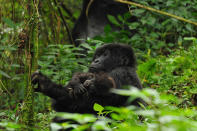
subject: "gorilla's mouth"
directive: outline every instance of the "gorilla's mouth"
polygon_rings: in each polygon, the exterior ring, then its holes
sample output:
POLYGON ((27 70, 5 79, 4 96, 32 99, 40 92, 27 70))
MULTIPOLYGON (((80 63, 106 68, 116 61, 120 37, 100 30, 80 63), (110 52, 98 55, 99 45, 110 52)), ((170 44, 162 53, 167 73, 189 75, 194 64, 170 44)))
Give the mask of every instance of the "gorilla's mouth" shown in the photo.
POLYGON ((89 72, 92 73, 105 72, 106 72, 108 71, 104 68, 97 68, 93 66, 90 66, 89 68, 89 72))
POLYGON ((97 72, 97 68, 91 66, 90 68, 89 66, 89 72, 93 73, 97 72))

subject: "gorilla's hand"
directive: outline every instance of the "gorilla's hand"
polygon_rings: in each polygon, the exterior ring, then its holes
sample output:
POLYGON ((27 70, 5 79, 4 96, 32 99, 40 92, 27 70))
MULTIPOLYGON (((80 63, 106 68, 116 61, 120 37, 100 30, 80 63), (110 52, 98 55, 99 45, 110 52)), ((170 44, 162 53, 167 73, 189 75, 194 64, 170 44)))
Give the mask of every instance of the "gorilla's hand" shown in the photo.
POLYGON ((89 79, 87 80, 83 83, 83 85, 86 89, 90 89, 94 88, 95 84, 94 85, 95 79, 89 79))
POLYGON ((31 83, 34 85, 38 84, 38 87, 33 89, 37 92, 42 92, 47 86, 51 81, 50 79, 41 73, 37 71, 33 73, 31 77, 31 83))
POLYGON ((80 78, 75 76, 74 76, 69 83, 68 82, 67 88, 72 89, 72 93, 75 98, 78 98, 86 92, 87 92, 87 90, 84 86, 82 82, 81 84, 80 78))

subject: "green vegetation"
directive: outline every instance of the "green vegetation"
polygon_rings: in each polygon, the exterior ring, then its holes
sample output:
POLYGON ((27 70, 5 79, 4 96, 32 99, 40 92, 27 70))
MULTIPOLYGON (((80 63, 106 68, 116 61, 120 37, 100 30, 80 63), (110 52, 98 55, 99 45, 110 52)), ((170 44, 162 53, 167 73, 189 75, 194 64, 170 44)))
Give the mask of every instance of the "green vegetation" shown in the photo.
MULTIPOLYGON (((140 8, 130 6, 130 11, 123 16, 114 17, 109 15, 108 18, 114 25, 122 29, 114 33, 109 25, 105 27, 105 34, 92 39, 88 39, 86 44, 81 45, 81 47, 74 47, 69 41, 68 34, 57 7, 59 7, 66 21, 68 26, 71 30, 79 15, 82 1, 78 0, 64 0, 59 6, 53 3, 59 0, 50 0, 42 1, 34 0, 30 2, 26 0, 0 0, 0 130, 50 130, 50 125, 53 130, 64 128, 74 127, 74 130, 85 130, 89 129, 96 130, 115 130, 119 131, 132 130, 140 131, 147 130, 166 131, 170 130, 185 131, 197 131, 197 110, 196 112, 197 101, 197 27, 191 24, 187 23, 153 12, 140 8), (145 89, 141 91, 132 89, 132 87, 128 90, 114 90, 115 93, 130 96, 130 100, 140 97, 147 102, 150 106, 139 108, 132 106, 119 108, 115 107, 104 107, 95 103, 94 110, 98 112, 97 116, 86 114, 57 113, 52 110, 50 104, 50 99, 43 95, 31 91, 30 77, 32 72, 38 69, 58 83, 62 84, 66 84, 72 76, 73 72, 81 71, 86 72, 92 56, 96 48, 105 42, 119 42, 131 45, 134 49, 138 60, 138 73, 145 89), (72 119, 79 124, 74 124, 69 122, 61 124, 51 123, 52 118, 56 115, 72 119), (88 49, 88 54, 84 59, 76 57, 84 54, 78 53, 85 48, 88 49), (137 16, 137 21, 133 22, 129 22, 130 16, 137 16), (124 30, 125 23, 133 31, 131 32, 124 30), (68 8, 71 14, 64 9, 62 5, 68 8), (107 115, 111 117, 104 117, 107 115), (32 95, 29 99, 29 95, 32 95)), ((197 0, 186 0, 182 1, 172 0, 149 0, 143 1, 133 0, 135 2, 179 16, 193 21, 197 21, 197 0)))

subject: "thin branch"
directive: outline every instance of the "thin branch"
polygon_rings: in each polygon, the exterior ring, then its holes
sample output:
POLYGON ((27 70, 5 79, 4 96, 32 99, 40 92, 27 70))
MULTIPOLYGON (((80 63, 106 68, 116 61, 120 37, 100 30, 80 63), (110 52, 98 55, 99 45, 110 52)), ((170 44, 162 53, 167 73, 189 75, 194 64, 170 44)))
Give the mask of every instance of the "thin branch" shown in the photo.
POLYGON ((9 96, 13 96, 12 95, 4 85, 1 79, 0 82, 2 86, 8 94, 9 96))
POLYGON ((67 5, 63 5, 65 4, 61 1, 61 6, 67 13, 73 22, 77 21, 76 20, 76 19, 72 14, 72 12, 65 6, 67 5))
POLYGON ((87 6, 86 11, 86 15, 87 19, 88 17, 89 10, 91 6, 94 1, 95 0, 90 0, 87 6))
POLYGON ((157 9, 156 9, 143 5, 133 2, 125 0, 114 0, 114 1, 122 3, 131 5, 146 9, 150 11, 151 11, 164 15, 177 19, 181 21, 183 21, 187 23, 193 24, 193 25, 197 26, 197 22, 192 21, 184 18, 182 17, 177 16, 163 11, 161 11, 157 9))
POLYGON ((65 25, 67 33, 68 33, 69 40, 74 46, 74 43, 70 30, 66 21, 64 18, 63 14, 59 6, 56 1, 57 0, 54 0, 54 2, 57 8, 59 13, 64 25, 65 25))

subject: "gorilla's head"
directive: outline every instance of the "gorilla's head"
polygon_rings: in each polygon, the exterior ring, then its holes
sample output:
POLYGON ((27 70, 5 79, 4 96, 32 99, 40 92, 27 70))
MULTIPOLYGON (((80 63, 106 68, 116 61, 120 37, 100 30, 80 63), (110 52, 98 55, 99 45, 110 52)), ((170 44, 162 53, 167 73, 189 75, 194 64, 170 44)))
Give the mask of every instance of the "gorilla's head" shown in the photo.
POLYGON ((92 72, 97 72, 101 71, 108 72, 114 69, 115 68, 124 66, 135 67, 136 65, 136 59, 133 51, 131 47, 127 45, 123 44, 106 44, 102 46, 98 48, 97 48, 95 53, 91 65, 90 63, 89 71, 92 72))

